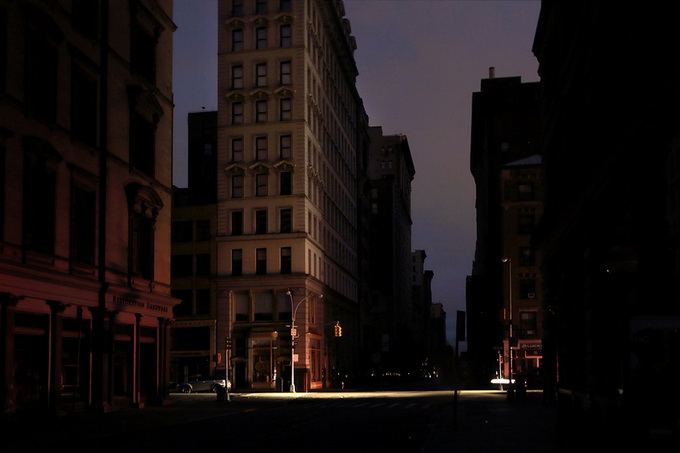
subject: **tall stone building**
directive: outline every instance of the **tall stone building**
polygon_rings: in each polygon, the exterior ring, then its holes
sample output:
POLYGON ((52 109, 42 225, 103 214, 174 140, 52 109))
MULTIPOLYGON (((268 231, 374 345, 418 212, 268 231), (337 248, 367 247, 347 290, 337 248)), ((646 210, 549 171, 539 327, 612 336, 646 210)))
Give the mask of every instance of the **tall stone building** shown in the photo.
POLYGON ((540 365, 539 346, 542 302, 540 287, 539 259, 530 242, 531 235, 541 215, 541 184, 539 140, 540 122, 539 83, 522 83, 520 77, 496 78, 492 67, 489 77, 481 81, 481 91, 473 93, 472 110, 471 156, 471 170, 476 186, 476 224, 477 228, 475 256, 471 275, 467 278, 467 358, 469 362, 468 378, 476 387, 488 385, 493 378, 509 378, 516 373, 534 372, 540 365), (523 318, 527 324, 522 327, 523 318))
POLYGON ((168 326, 175 300, 170 297, 170 216, 172 173, 172 36, 174 29, 171 0, 116 2, 81 0, 48 2, 28 0, 19 2, 2 0, 0 4, 0 376, 0 398, 4 411, 90 407, 104 411, 118 405, 141 405, 164 397, 168 378, 168 326))
POLYGON ((218 342, 231 338, 230 363, 235 386, 300 390, 330 385, 338 373, 357 367, 359 335, 357 321, 360 288, 359 277, 358 200, 360 160, 367 142, 365 113, 355 85, 357 70, 353 56, 355 42, 341 1, 261 1, 219 0, 218 62, 217 251, 218 342), (336 324, 342 329, 342 336, 336 336, 336 324), (291 362, 295 380, 291 382, 291 362))
POLYGON ((421 319, 414 306, 413 289, 413 261, 411 247, 411 183, 416 173, 407 138, 403 135, 384 136, 381 127, 370 127, 371 149, 369 156, 368 174, 371 186, 370 198, 371 202, 371 252, 370 281, 371 297, 368 303, 370 330, 367 334, 368 347, 372 355, 372 363, 375 370, 380 372, 399 373, 417 368, 423 356, 416 333, 423 332, 414 320, 421 319))

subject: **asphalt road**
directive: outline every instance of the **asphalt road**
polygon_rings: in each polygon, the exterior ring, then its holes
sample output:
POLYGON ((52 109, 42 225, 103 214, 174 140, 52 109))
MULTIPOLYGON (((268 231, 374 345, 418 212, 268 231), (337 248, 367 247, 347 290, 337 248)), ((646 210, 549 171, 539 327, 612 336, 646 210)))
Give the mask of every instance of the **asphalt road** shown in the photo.
POLYGON ((421 450, 442 408, 453 401, 452 391, 413 391, 409 392, 334 393, 305 394, 295 398, 264 395, 251 398, 236 398, 232 401, 233 411, 195 421, 190 421, 170 427, 161 427, 118 434, 106 440, 96 449, 100 451, 195 451, 197 447, 202 451, 247 451, 254 452, 277 451, 312 451, 335 452, 378 451, 417 452, 421 450))

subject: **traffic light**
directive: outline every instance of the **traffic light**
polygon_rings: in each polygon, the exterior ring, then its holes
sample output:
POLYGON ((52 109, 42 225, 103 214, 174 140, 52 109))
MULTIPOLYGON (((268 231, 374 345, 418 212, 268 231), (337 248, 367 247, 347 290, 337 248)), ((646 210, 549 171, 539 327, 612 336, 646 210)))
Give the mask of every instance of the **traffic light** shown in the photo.
POLYGON ((225 348, 226 350, 230 350, 232 347, 232 339, 228 337, 226 337, 225 340, 225 348))
POLYGON ((336 322, 336 324, 334 327, 335 338, 336 337, 341 337, 342 335, 342 329, 338 322, 336 322))

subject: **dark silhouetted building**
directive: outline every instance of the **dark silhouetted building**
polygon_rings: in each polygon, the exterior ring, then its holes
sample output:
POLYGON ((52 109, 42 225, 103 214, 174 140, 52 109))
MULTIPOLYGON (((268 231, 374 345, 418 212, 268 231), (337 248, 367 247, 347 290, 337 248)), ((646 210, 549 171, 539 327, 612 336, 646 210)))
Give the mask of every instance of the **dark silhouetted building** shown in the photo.
POLYGON ((540 349, 542 330, 540 279, 537 254, 530 244, 531 233, 541 214, 541 175, 539 149, 539 83, 522 83, 520 77, 496 78, 492 67, 489 78, 482 80, 481 91, 472 95, 471 171, 476 183, 476 214, 477 236, 472 274, 468 277, 466 290, 467 318, 467 378, 474 387, 488 386, 493 378, 510 378, 511 374, 536 373, 541 364, 540 349))
POLYGON ((544 297, 547 317, 544 344, 544 367, 551 383, 549 396, 555 396, 567 432, 601 431, 606 443, 642 448, 646 451, 676 451, 678 444, 678 422, 680 362, 680 204, 680 43, 677 36, 677 13, 672 3, 581 1, 543 1, 533 50, 540 64, 543 127, 542 148, 545 170, 545 210, 533 241, 543 254, 544 297))

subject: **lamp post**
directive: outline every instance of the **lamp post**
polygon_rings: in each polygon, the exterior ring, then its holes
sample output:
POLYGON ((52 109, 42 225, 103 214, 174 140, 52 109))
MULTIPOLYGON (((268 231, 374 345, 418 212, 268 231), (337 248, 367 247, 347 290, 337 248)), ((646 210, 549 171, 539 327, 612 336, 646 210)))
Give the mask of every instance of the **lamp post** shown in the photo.
POLYGON ((512 285, 512 263, 511 258, 507 257, 502 258, 502 262, 508 264, 508 316, 509 324, 508 343, 509 381, 509 392, 511 392, 514 386, 513 379, 513 353, 512 349, 513 335, 513 308, 512 285))
MULTIPOLYGON (((309 295, 300 300, 296 305, 292 313, 291 332, 291 376, 290 393, 296 393, 294 378, 295 356, 295 339, 297 335, 297 327, 295 324, 297 310, 302 303, 313 295, 309 295)), ((290 297, 291 307, 293 307, 293 301, 292 292, 289 288, 286 293, 290 297)), ((323 294, 318 297, 323 298, 323 294)))

